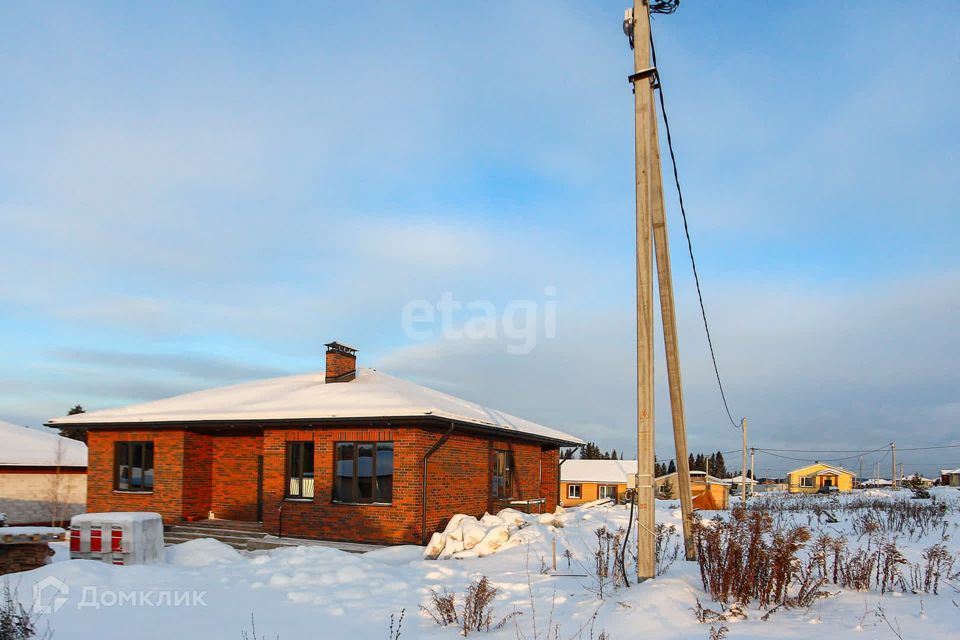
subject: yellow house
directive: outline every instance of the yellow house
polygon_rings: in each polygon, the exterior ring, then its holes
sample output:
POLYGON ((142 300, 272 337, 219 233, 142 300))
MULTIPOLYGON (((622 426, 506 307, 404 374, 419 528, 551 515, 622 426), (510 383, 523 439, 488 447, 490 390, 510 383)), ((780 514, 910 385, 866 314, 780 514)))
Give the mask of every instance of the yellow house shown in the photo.
POLYGON ((791 471, 788 475, 788 492, 793 493, 815 493, 824 487, 837 487, 840 492, 852 490, 854 484, 855 474, 842 468, 817 462, 816 463, 791 471))
POLYGON ((565 507, 575 506, 608 497, 616 502, 622 501, 626 492, 628 476, 637 474, 637 464, 635 460, 570 460, 563 461, 560 467, 560 504, 565 507))

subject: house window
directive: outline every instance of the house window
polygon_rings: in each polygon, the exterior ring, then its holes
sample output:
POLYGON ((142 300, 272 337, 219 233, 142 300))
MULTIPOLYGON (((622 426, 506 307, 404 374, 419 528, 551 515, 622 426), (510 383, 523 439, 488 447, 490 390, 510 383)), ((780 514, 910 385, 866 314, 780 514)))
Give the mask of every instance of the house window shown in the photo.
POLYGON ((568 499, 581 499, 581 484, 568 484, 568 490, 567 495, 568 499))
POLYGON ((394 448, 393 442, 337 442, 335 446, 335 457, 333 499, 338 502, 351 503, 392 503, 394 448))
POLYGON ((514 497, 513 466, 513 456, 511 451, 501 450, 495 450, 493 460, 493 469, 492 490, 494 498, 501 499, 509 499, 514 497))
POLYGON ((601 485, 599 488, 599 499, 606 499, 608 498, 616 500, 617 494, 617 487, 614 485, 601 485))
POLYGON ((117 442, 115 446, 115 489, 121 491, 146 492, 152 492, 154 487, 154 442, 117 442))
POLYGON ((287 486, 286 497, 298 499, 313 499, 315 485, 314 478, 314 442, 288 442, 286 467, 287 471, 287 486))
POLYGON ((805 476, 800 478, 800 486, 806 488, 811 488, 815 487, 815 478, 812 476, 805 476))

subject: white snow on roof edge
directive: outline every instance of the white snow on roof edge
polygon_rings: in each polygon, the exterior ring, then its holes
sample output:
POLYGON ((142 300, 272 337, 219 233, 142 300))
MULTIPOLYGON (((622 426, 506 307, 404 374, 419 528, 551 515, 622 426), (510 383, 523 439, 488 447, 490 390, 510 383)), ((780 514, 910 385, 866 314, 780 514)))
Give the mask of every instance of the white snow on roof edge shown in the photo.
POLYGON ((567 433, 370 369, 360 369, 354 381, 327 384, 323 372, 267 379, 199 391, 145 403, 51 419, 49 426, 156 423, 183 423, 209 421, 239 421, 303 420, 435 417, 552 441, 567 445, 584 444, 583 440, 567 433))

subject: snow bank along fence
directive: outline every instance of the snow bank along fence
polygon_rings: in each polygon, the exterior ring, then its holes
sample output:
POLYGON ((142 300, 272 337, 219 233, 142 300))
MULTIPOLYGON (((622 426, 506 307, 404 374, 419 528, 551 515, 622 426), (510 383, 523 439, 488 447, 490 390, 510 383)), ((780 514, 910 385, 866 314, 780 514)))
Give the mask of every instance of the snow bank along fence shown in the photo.
POLYGON ((163 528, 161 516, 157 513, 143 512, 114 512, 112 513, 91 513, 75 516, 71 519, 70 534, 70 554, 72 559, 87 559, 98 560, 116 565, 153 564, 161 562, 163 557, 163 528))
POLYGON ((49 542, 64 541, 64 529, 53 527, 0 527, 0 575, 31 570, 46 565, 54 552, 49 546, 49 542))

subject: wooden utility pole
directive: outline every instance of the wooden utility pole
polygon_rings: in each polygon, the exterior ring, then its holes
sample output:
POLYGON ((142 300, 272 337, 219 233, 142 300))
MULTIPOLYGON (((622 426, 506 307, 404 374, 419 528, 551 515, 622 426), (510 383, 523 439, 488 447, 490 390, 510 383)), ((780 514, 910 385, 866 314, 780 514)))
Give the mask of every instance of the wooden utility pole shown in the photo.
MULTIPOLYGON (((751 475, 750 477, 752 481, 756 482, 755 473, 755 449, 751 447, 750 452, 750 471, 751 475)), ((751 486, 751 494, 753 493, 753 489, 751 486)))
POLYGON ((859 458, 859 470, 856 484, 858 489, 862 483, 863 473, 863 457, 862 454, 859 458))
POLYGON ((741 498, 745 506, 747 497, 746 491, 747 483, 746 472, 747 474, 747 420, 745 417, 741 419, 742 441, 742 454, 741 477, 741 498))
POLYGON ((638 440, 637 459, 638 463, 636 483, 638 552, 637 577, 641 581, 655 577, 654 423, 653 336, 653 257, 651 237, 652 219, 653 177, 652 173, 654 132, 650 113, 653 108, 653 71, 650 64, 650 33, 649 8, 644 0, 634 0, 633 14, 625 22, 634 46, 634 72, 631 76, 635 99, 635 181, 636 205, 637 366, 637 434, 638 440))
POLYGON ((693 535, 693 513, 685 423, 685 411, 683 398, 671 263, 664 202, 656 107, 652 103, 649 114, 653 138, 651 176, 651 197, 653 234, 660 305, 671 408, 671 413, 676 455, 678 488, 682 513, 685 559, 691 561, 697 559, 693 535))
POLYGON ((895 443, 891 442, 891 453, 892 457, 891 466, 892 470, 891 477, 891 486, 893 490, 897 490, 897 480, 896 473, 897 469, 896 462, 896 448, 895 443))

